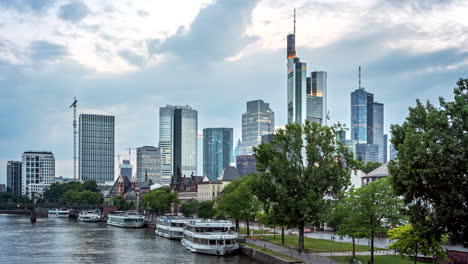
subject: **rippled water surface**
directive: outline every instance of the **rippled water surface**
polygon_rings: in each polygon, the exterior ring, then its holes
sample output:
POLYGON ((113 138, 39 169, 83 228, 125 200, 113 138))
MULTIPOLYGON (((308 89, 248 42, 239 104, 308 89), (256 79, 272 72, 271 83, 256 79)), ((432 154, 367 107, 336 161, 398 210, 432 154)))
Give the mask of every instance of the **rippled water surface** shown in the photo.
POLYGON ((207 264, 218 263, 247 264, 255 263, 246 257, 237 255, 235 256, 221 257, 197 254, 192 253, 184 248, 179 241, 170 240, 156 236, 153 229, 130 229, 108 226, 104 223, 82 223, 67 219, 39 218, 36 224, 30 224, 29 217, 12 215, 0 215, 0 263, 180 263, 184 264, 197 263, 207 264))

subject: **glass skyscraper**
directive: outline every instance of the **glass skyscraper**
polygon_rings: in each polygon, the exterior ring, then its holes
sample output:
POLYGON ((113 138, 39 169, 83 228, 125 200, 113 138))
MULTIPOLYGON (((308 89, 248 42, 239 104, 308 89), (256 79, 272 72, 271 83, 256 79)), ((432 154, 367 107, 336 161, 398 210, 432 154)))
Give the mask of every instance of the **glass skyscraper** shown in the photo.
POLYGON ((81 181, 94 180, 99 184, 107 182, 114 181, 114 173, 115 121, 114 116, 89 114, 80 114, 79 119, 79 178, 81 181))
POLYGON ((160 134, 159 145, 161 153, 161 181, 163 185, 170 185, 172 176, 180 169, 182 175, 190 176, 192 173, 197 174, 197 141, 198 115, 197 111, 188 106, 176 106, 168 105, 165 107, 160 107, 160 134))
POLYGON ((130 182, 132 181, 132 175, 133 167, 129 160, 123 160, 121 164, 119 164, 120 175, 124 177, 127 177, 130 182))
POLYGON ((137 169, 136 173, 137 183, 141 183, 145 181, 147 176, 147 179, 151 179, 153 183, 162 184, 161 179, 161 157, 160 148, 152 146, 145 146, 137 148, 137 169))
POLYGON ((233 128, 207 128, 203 130, 204 151, 203 156, 204 176, 208 177, 209 181, 215 181, 220 175, 225 167, 230 165, 231 162, 233 162, 233 128))
POLYGON ((306 83, 307 103, 307 120, 318 123, 322 125, 326 125, 327 115, 327 73, 323 71, 315 71, 311 73, 311 77, 307 77, 306 83))
POLYGON ((388 135, 386 134, 384 134, 383 141, 383 162, 385 165, 388 161, 388 135))
POLYGON ((294 122, 298 123, 303 124, 307 117, 307 107, 306 84, 307 66, 305 62, 300 62, 300 59, 297 57, 288 58, 287 71, 287 104, 288 122, 294 122))
POLYGON ((257 147, 261 142, 261 136, 274 133, 274 112, 270 109, 269 104, 261 100, 255 100, 247 102, 247 110, 242 116, 242 155, 249 155, 253 153, 253 147, 257 147))
POLYGON ((7 191, 13 194, 17 195, 21 195, 21 183, 22 165, 21 161, 8 161, 7 164, 7 191))
POLYGON ((379 146, 378 156, 376 157, 377 161, 383 164, 385 163, 384 160, 384 105, 381 103, 374 102, 373 105, 373 115, 372 122, 373 120, 372 131, 372 140, 370 143, 368 139, 368 143, 373 144, 375 144, 379 146))

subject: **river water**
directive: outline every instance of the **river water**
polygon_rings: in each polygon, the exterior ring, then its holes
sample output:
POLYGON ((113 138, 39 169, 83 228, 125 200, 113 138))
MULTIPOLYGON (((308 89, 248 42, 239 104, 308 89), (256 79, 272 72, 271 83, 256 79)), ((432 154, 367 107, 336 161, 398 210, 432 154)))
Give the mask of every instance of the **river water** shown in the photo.
POLYGON ((177 241, 167 239, 156 236, 153 229, 131 229, 109 226, 104 223, 83 223, 68 219, 48 218, 38 218, 36 224, 31 224, 28 216, 10 215, 0 215, 0 263, 140 263, 174 263, 189 264, 193 263, 208 264, 216 263, 249 264, 255 263, 246 257, 239 255, 224 257, 196 254, 187 250, 177 241))

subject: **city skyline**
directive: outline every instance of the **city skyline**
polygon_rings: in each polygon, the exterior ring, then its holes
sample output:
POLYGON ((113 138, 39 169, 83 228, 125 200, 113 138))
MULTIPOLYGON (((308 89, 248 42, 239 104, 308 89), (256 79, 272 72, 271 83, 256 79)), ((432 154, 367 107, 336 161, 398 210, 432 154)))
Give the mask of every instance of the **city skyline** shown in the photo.
POLYGON ((241 116, 246 101, 258 99, 268 102, 275 113, 275 122, 278 128, 286 123, 284 63, 285 35, 292 30, 292 8, 297 7, 298 38, 296 44, 301 59, 308 63, 308 71, 323 70, 327 72, 329 124, 340 122, 349 126, 349 93, 357 88, 357 66, 362 65, 366 69, 362 85, 379 96, 379 102, 385 104, 385 134, 389 134, 389 124, 402 123, 409 107, 415 105, 415 99, 437 101, 438 96, 449 97, 457 79, 467 73, 466 40, 459 37, 467 32, 467 24, 462 15, 468 6, 462 2, 433 3, 433 7, 400 3, 401 7, 386 0, 375 4, 365 1, 358 3, 340 3, 341 8, 334 10, 333 4, 305 2, 296 5, 276 4, 266 1, 244 1, 235 6, 228 1, 185 2, 183 10, 178 9, 182 2, 171 3, 164 8, 149 7, 142 3, 126 8, 122 3, 109 8, 100 2, 83 2, 88 11, 79 16, 68 16, 57 11, 62 7, 73 3, 28 6, 20 1, 10 5, 0 4, 0 9, 6 15, 1 18, 0 83, 2 90, 0 124, 9 124, 1 128, 0 136, 0 183, 6 183, 6 161, 20 159, 22 152, 31 149, 51 150, 56 156, 56 175, 71 177, 73 173, 72 111, 67 108, 74 95, 78 98, 78 113, 110 114, 116 117, 116 154, 123 153, 128 146, 157 145, 158 131, 158 108, 167 104, 190 105, 199 111, 198 132, 205 127, 234 127, 234 143, 240 136, 241 116), (111 24, 122 17, 129 18, 127 26, 120 32, 111 24), (158 14, 164 9, 181 11, 166 23, 160 22, 169 16, 158 14), (217 17, 225 17, 228 27, 222 30, 211 20, 217 17), (197 45, 189 50, 182 45, 189 40, 197 45), (33 133, 41 133, 45 137, 39 142, 34 140, 33 133), (30 32, 34 26, 41 34, 16 34, 20 32, 30 32), (311 33, 309 29, 318 23, 324 28, 311 33), (370 22, 375 22, 372 31, 361 30, 370 22), (141 33, 124 34, 141 25, 141 33), (149 30, 147 24, 158 25, 157 32, 149 30), (399 19, 385 18, 383 14, 390 12, 399 19), (105 22, 95 16, 106 13, 105 22), (30 113, 42 112, 39 118, 30 113), (453 25, 447 30, 447 23, 453 25))

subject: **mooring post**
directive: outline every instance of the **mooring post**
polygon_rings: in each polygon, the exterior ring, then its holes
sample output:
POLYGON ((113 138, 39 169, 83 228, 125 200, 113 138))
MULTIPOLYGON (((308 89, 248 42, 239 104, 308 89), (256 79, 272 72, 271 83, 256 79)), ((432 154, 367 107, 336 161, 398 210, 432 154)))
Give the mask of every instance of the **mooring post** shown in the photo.
POLYGON ((34 192, 32 192, 32 205, 30 211, 30 221, 32 224, 36 223, 37 219, 37 215, 35 211, 35 201, 34 192))

